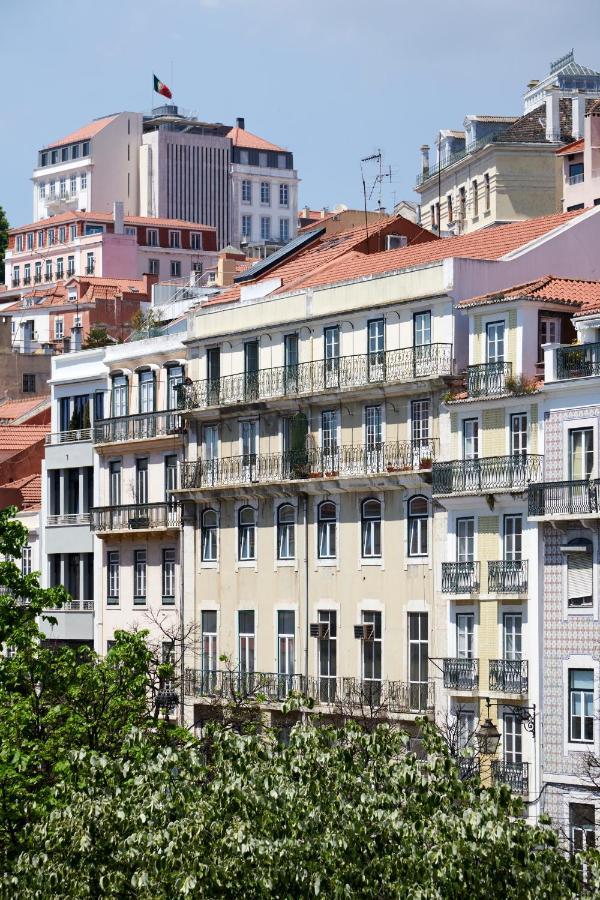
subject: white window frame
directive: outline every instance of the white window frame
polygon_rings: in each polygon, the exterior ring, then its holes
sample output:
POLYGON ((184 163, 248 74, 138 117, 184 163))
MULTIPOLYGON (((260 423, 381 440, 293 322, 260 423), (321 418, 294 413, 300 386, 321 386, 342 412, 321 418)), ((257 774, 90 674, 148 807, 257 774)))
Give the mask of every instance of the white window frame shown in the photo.
POLYGON ((64 338, 64 321, 62 317, 56 317, 54 320, 54 340, 60 340, 64 338))
POLYGON ((175 601, 176 591, 176 552, 175 548, 170 547, 168 548, 162 548, 161 571, 161 579, 162 601, 166 599, 175 601), (170 584, 171 591, 166 593, 165 586, 170 584), (167 559, 167 554, 172 554, 172 558, 167 559))
POLYGON ((120 550, 107 550, 106 562, 107 568, 107 604, 113 606, 118 605, 120 600, 120 550))
POLYGON ((271 207, 271 186, 270 182, 266 181, 261 181, 260 186, 260 205, 264 207, 271 207))
POLYGON ((596 720, 598 713, 600 671, 600 662, 589 655, 571 655, 562 661, 563 685, 563 720, 564 726, 563 743, 564 753, 587 753, 594 752, 597 756, 600 752, 600 728, 596 720), (594 677, 593 681, 594 689, 594 737, 592 742, 570 741, 570 734, 569 671, 575 669, 593 669, 594 677))
POLYGON ((370 496, 360 500, 360 543, 361 565, 382 565, 384 557, 383 548, 383 533, 384 507, 382 498, 378 496, 370 496), (379 517, 365 517, 364 512, 364 507, 370 503, 379 503, 379 517), (379 544, 379 553, 374 552, 377 540, 379 544), (371 548, 371 552, 366 554, 367 545, 371 548))
POLYGON ((277 562, 277 566, 286 566, 295 565, 297 557, 297 527, 297 509, 296 505, 288 500, 275 503, 275 534, 276 538, 275 557, 277 562), (294 518, 291 523, 280 523, 280 514, 283 507, 292 509, 294 518), (282 543, 286 546, 283 548, 288 550, 288 555, 281 556, 282 543), (289 556, 289 546, 290 542, 289 535, 291 529, 291 536, 292 552, 289 556), (285 537, 283 531, 280 535, 280 529, 285 529, 285 537))
MULTIPOLYGON (((315 531, 315 559, 318 566, 338 566, 339 554, 339 524, 340 508, 339 503, 334 500, 330 497, 326 497, 319 499, 315 499, 314 513, 316 526, 315 531), (335 546, 335 554, 328 556, 320 556, 320 508, 323 503, 331 503, 335 510, 335 520, 327 520, 328 525, 327 532, 333 531, 335 546)), ((330 539, 326 542, 330 545, 330 539)))
POLYGON ((582 419, 575 418, 571 418, 563 422, 562 435, 563 440, 562 445, 564 449, 563 456, 563 480, 567 481, 571 479, 570 468, 570 432, 579 429, 591 428, 593 433, 593 447, 594 453, 593 466, 591 474, 592 479, 597 478, 599 469, 598 462, 599 451, 598 434, 598 418, 587 417, 582 419))
POLYGON ((181 231, 177 229, 169 230, 169 249, 181 249, 181 231))
POLYGON ((252 205, 252 181, 249 179, 243 179, 241 185, 241 203, 245 205, 252 205))
POLYGON ((202 251, 203 247, 202 236, 202 232, 190 232, 190 248, 195 251, 202 251))
POLYGON ((200 510, 200 539, 201 543, 200 552, 201 568, 217 568, 219 561, 219 510, 213 506, 200 510), (205 557, 205 540, 208 531, 214 532, 215 553, 213 557, 205 557), (207 513, 214 513, 216 521, 216 525, 205 525, 204 518, 207 513))
POLYGON ((235 530, 236 548, 236 555, 238 566, 243 567, 245 566, 256 567, 258 559, 258 508, 252 504, 246 503, 241 503, 236 508, 236 526, 235 530), (251 509, 254 513, 254 521, 253 525, 248 524, 242 527, 249 528, 253 527, 253 555, 249 556, 243 556, 241 551, 243 550, 240 517, 240 513, 246 509, 251 509))
POLYGON ((135 548, 134 553, 133 578, 133 593, 134 605, 139 606, 144 606, 147 602, 148 578, 148 556, 146 548, 135 548))

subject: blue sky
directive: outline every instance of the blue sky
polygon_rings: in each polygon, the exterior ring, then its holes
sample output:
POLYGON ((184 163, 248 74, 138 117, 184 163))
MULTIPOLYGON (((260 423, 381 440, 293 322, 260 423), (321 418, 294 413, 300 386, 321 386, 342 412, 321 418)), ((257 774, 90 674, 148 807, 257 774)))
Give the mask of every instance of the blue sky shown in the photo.
POLYGON ((51 0, 0 0, 0 60, 4 86, 0 115, 0 201, 14 226, 31 220, 31 172, 38 148, 96 117, 120 110, 146 110, 150 107, 153 71, 173 89, 175 102, 208 120, 233 123, 236 116, 245 116, 247 129, 293 150, 301 180, 300 201, 312 206, 361 205, 360 159, 381 148, 386 166, 392 166, 392 183, 385 185, 383 199, 388 208, 399 198, 411 198, 422 142, 432 143, 438 127, 459 127, 467 113, 517 114, 521 109, 521 96, 528 80, 546 75, 550 61, 574 47, 577 60, 600 70, 600 2, 593 0, 468 0, 416 2, 412 0, 133 0, 51 0))

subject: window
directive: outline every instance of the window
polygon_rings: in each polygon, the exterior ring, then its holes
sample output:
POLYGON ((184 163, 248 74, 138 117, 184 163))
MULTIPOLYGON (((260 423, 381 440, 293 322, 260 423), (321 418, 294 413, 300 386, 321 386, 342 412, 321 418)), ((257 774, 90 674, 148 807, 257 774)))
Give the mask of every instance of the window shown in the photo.
POLYGON ((160 273, 160 263, 159 259, 153 258, 148 259, 149 269, 149 274, 158 276, 160 273))
POLYGON ((461 517, 456 520, 457 552, 456 554, 457 562, 472 562, 474 559, 474 517, 461 517))
POLYGON ((422 496, 416 496, 409 499, 408 504, 408 553, 409 557, 420 557, 427 556, 428 552, 428 502, 426 497, 422 496))
POLYGON ((215 679, 218 666, 217 649, 217 611, 201 611, 201 668, 203 679, 206 683, 205 689, 210 689, 212 683, 215 679))
POLYGON ((55 228, 53 227, 48 229, 48 245, 52 247, 55 243, 55 228))
POLYGON ((147 570, 147 555, 145 549, 134 550, 134 603, 140 603, 144 604, 146 600, 147 570))
POLYGON ((93 252, 87 252, 86 257, 86 274, 90 275, 94 275, 95 265, 95 258, 93 252))
POLYGON ((470 460, 477 459, 479 455, 478 438, 478 419, 467 419, 463 421, 463 456, 465 460, 470 460))
POLYGON ((277 558, 280 560, 289 560, 295 558, 295 521, 296 517, 294 505, 290 504, 283 504, 278 507, 277 514, 277 558))
POLYGON ((124 231, 124 232, 126 236, 137 237, 137 228, 134 226, 125 226, 124 231))
POLYGON ((458 613, 456 617, 456 650, 458 659, 472 659, 474 656, 474 613, 458 613))
POLYGON ((554 317, 542 315, 540 318, 540 343, 542 346, 547 343, 560 343, 561 339, 561 321, 559 317, 554 317))
POLYGON ((42 181, 39 185, 39 195, 40 199, 45 199, 46 193, 46 183, 42 181))
POLYGON ((261 205, 270 205, 271 201, 271 186, 269 182, 262 181, 260 185, 260 201, 261 205))
POLYGON ((592 669, 570 669, 568 674, 569 682, 569 738, 570 742, 591 743, 594 739, 594 673, 592 669))
POLYGON ((448 223, 453 223, 453 208, 452 199, 451 195, 447 195, 447 215, 448 223))
POLYGON ((522 516, 519 514, 512 514, 504 516, 504 561, 519 562, 522 558, 522 516))
POLYGON ((58 230, 58 242, 60 243, 64 243, 66 239, 66 226, 60 226, 58 230))
POLYGON ((584 170, 584 162, 576 162, 574 163, 569 163, 569 179, 570 183, 576 183, 583 180, 584 170))
POLYGON ((570 541, 566 548, 567 576, 567 605, 569 609, 588 608, 593 605, 593 545, 589 539, 582 538, 570 541))
POLYGON ((72 175, 70 178, 70 191, 71 195, 72 195, 76 194, 77 190, 77 179, 76 175, 72 175))
POLYGON ((90 142, 88 141, 84 141, 82 145, 82 156, 88 156, 90 153, 90 142))
POLYGON ((41 153, 41 160, 40 165, 43 166, 47 166, 48 164, 48 153, 44 152, 45 153, 41 153))
MULTIPOLYGON (((337 449, 337 410, 326 410, 321 413, 321 448, 324 456, 329 457, 336 453, 337 449)), ((327 462, 326 467, 329 467, 327 462)))
POLYGON ((254 673, 255 669, 255 614, 253 610, 244 610, 238 612, 239 669, 241 673, 246 674, 254 673))
POLYGON ((176 499, 171 492, 177 489, 177 454, 170 454, 164 457, 164 473, 165 497, 171 509, 176 504, 176 499))
POLYGON ((462 223, 466 218, 466 189, 463 185, 459 190, 459 218, 462 223))
POLYGON ((128 416, 128 379, 126 375, 115 375, 112 379, 111 404, 112 408, 111 413, 113 417, 128 416))
POLYGON ((67 276, 70 277, 74 275, 75 269, 74 256, 71 255, 67 257, 67 276))
POLYGON ((324 501, 319 504, 318 511, 318 557, 321 559, 331 559, 336 557, 336 537, 337 515, 335 503, 328 501, 324 501))
POLYGON ((379 458, 381 450, 382 440, 382 412, 380 406, 367 406, 365 409, 365 415, 366 461, 369 471, 377 471, 379 467, 379 458))
POLYGON ((167 367, 167 409, 177 409, 178 405, 178 386, 183 384, 184 371, 182 366, 178 365, 172 365, 167 367))
POLYGON ((24 284, 29 284, 31 280, 31 264, 27 262, 24 266, 24 284))
POLYGON ((484 189, 485 207, 485 211, 488 212, 490 211, 491 201, 491 196, 490 177, 487 172, 484 176, 484 189))
POLYGON ((429 447, 429 431, 430 403, 429 398, 411 401, 411 435, 414 448, 418 450, 423 448, 427 451, 429 447))
POLYGON ((242 182, 242 203, 247 204, 252 204, 252 182, 245 178, 242 182))
POLYGON ((382 617, 379 611, 363 611, 361 619, 363 627, 362 634, 362 657, 361 662, 363 686, 366 702, 378 703, 380 698, 382 673, 382 617))
POLYGON ((277 164, 278 168, 283 169, 287 168, 287 155, 285 154, 278 154, 277 160, 277 164))
POLYGON ((36 375, 31 373, 23 373, 22 383, 23 393, 36 393, 36 375))
POLYGON ((243 237, 250 238, 252 234, 252 216, 245 213, 242 217, 242 223, 241 232, 243 237))
POLYGON ((319 630, 318 651, 319 695, 322 702, 334 702, 336 695, 337 656, 337 611, 319 610, 318 615, 319 630))
POLYGON ((192 232, 190 236, 190 241, 191 249, 197 251, 202 251, 202 234, 197 232, 192 232))
POLYGON ((109 463, 109 502, 111 506, 119 506, 121 503, 121 460, 114 460, 109 463))
POLYGON ((32 571, 32 547, 28 545, 22 548, 21 559, 21 574, 24 576, 30 575, 32 571))
POLYGON ((61 150, 61 161, 68 161, 69 155, 69 148, 64 146, 61 150))
POLYGON ((425 710, 428 706, 428 613, 408 613, 408 639, 409 699, 411 710, 425 710))
POLYGON ((38 247, 43 247, 45 243, 45 233, 42 229, 37 232, 37 243, 38 247))
MULTIPOLYGON (((294 675, 295 669, 295 616, 294 611, 278 611, 277 615, 278 633, 278 675, 290 677, 294 675)), ((291 683, 288 687, 291 689, 291 683)))
POLYGON ((289 241, 290 233, 289 222, 289 218, 279 218, 279 237, 282 242, 286 242, 289 241))
POLYGON ((340 345, 340 337, 339 326, 329 326, 324 329, 324 348, 325 376, 326 386, 331 386, 337 383, 339 371, 340 345))
POLYGON ((238 557, 240 561, 247 561, 256 559, 256 513, 255 509, 249 506, 242 506, 238 512, 238 557))
POLYGON ((381 368, 384 361, 385 340, 384 321, 381 317, 381 319, 371 320, 367 323, 367 332, 368 362, 370 375, 378 379, 382 376, 381 368))
POLYGON ((147 246, 156 247, 159 245, 158 240, 158 229, 146 229, 147 246))
POLYGON ((71 155, 72 159, 76 159, 79 158, 80 152, 80 147, 78 144, 74 144, 71 148, 71 155))
POLYGON ((16 251, 18 252, 22 252, 24 248, 24 237, 21 233, 16 236, 16 251))
POLYGON ((57 150, 52 150, 51 153, 51 164, 54 165, 58 163, 59 161, 59 151, 57 150))
POLYGON ((65 177, 61 177, 59 182, 60 186, 60 197, 63 199, 67 197, 66 179, 65 177))
POLYGON ((59 340, 64 337, 64 326, 62 318, 56 318, 54 322, 55 329, 55 339, 59 340))
POLYGON ((528 445, 528 431, 527 414, 523 413, 512 414, 510 418, 511 444, 511 454, 517 456, 526 456, 528 445))
POLYGON ((271 236, 271 218, 268 216, 262 216, 260 221, 261 225, 261 240, 269 240, 271 236))
POLYGON ((82 173, 80 177, 80 185, 82 190, 85 190, 87 187, 87 173, 82 173))
POLYGON ((504 362, 504 341, 505 327, 504 322, 493 322, 486 325, 486 362, 491 363, 500 362, 504 362))
POLYGON ((54 179, 52 179, 49 183, 49 189, 50 197, 54 199, 56 192, 56 183, 54 179))
POLYGON ((203 562, 216 562, 218 558, 218 516, 216 510, 212 509, 207 509, 203 511, 201 518, 201 553, 203 562))
POLYGON ((28 250, 32 250, 34 247, 34 233, 32 232, 28 232, 26 236, 26 240, 27 248, 28 250))
POLYGON ((279 186, 279 205, 283 207, 289 207, 289 186, 285 183, 281 183, 279 186))
POLYGON ((62 280, 64 277, 64 259, 60 256, 56 261, 56 276, 57 280, 62 280))
POLYGON ((40 283, 42 278, 42 266, 41 261, 36 261, 34 271, 34 283, 40 283))
POLYGON ((504 659, 508 661, 520 661, 522 658, 522 617, 521 613, 505 613, 503 619, 503 647, 504 659))
POLYGON ((431 311, 425 311, 420 313, 414 314, 413 319, 413 345, 416 347, 426 346, 431 344, 431 311))
POLYGON ((363 559, 381 557, 381 504, 379 500, 373 499, 364 500, 361 507, 361 539, 362 555, 363 559))
POLYGON ((176 260, 170 260, 170 273, 171 277, 177 277, 177 278, 181 277, 181 262, 176 260))
POLYGON ((175 548, 165 548, 162 552, 162 601, 166 604, 173 604, 175 599, 175 548))
POLYGON ((242 463, 243 463, 245 480, 252 480, 254 471, 256 464, 258 439, 257 428, 257 420, 249 420, 241 423, 242 463))
POLYGON ((593 430, 590 426, 589 428, 569 429, 569 474, 570 480, 586 480, 591 477, 594 466, 593 430))
POLYGON ((520 717, 511 713, 505 713, 503 717, 504 728, 503 729, 503 742, 504 762, 510 764, 517 765, 522 763, 522 721, 520 717))
POLYGON ((144 505, 148 503, 148 458, 142 458, 135 461, 135 504, 144 505))
POLYGON ((267 152, 259 152, 259 166, 264 167, 268 166, 268 156, 267 152))
POLYGON ((589 804, 569 804, 569 816, 570 830, 571 852, 576 853, 587 850, 592 849, 596 847, 596 836, 595 809, 593 805, 589 804))
POLYGON ((478 202, 479 204, 478 191, 478 184, 477 180, 473 180, 471 185, 472 203, 472 213, 474 218, 478 217, 479 211, 478 202))
POLYGON ((120 569, 120 556, 119 551, 107 551, 107 601, 110 605, 118 603, 119 597, 120 569))
POLYGON ((169 233, 169 247, 175 249, 179 249, 181 246, 181 235, 180 231, 176 230, 170 230, 169 233))
POLYGON ((154 411, 155 407, 155 381, 154 372, 150 370, 145 370, 138 373, 138 409, 140 413, 149 413, 154 411))

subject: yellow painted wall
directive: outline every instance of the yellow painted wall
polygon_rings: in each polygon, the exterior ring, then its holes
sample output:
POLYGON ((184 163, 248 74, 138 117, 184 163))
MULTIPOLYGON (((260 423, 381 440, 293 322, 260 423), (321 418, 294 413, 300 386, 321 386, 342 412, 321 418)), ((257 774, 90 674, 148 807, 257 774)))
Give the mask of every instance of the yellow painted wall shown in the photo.
POLYGON ((481 456, 485 457, 506 455, 507 451, 507 446, 505 428, 505 413, 504 408, 500 408, 484 409, 482 415, 481 456))

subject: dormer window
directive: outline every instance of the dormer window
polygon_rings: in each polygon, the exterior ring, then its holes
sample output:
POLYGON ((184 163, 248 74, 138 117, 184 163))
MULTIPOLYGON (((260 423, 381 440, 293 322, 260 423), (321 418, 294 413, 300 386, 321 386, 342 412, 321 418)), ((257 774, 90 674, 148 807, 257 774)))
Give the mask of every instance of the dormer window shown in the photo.
POLYGON ((146 229, 147 245, 153 247, 158 246, 158 229, 146 229))
POLYGON ((179 249, 181 246, 181 231, 169 231, 169 244, 170 248, 175 249, 179 249))

